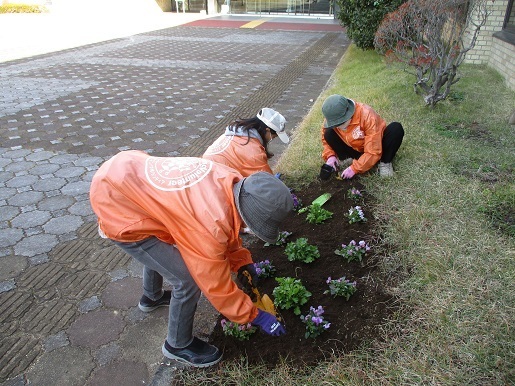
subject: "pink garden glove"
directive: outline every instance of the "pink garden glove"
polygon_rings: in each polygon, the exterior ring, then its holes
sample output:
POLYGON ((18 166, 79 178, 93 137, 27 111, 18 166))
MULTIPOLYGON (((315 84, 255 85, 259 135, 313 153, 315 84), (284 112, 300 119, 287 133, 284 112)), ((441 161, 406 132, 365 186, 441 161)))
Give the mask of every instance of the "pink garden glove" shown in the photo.
POLYGON ((326 164, 330 166, 336 171, 339 162, 337 157, 333 156, 330 156, 326 162, 326 164))
POLYGON ((355 173, 351 167, 349 166, 342 172, 341 177, 341 178, 346 179, 350 179, 354 177, 355 173))

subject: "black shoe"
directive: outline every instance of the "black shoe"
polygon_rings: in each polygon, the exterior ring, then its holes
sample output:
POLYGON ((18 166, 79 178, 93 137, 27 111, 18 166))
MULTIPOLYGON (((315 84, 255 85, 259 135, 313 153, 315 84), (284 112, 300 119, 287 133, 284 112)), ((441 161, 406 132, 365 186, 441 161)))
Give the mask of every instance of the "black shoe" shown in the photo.
POLYGON ((184 348, 172 348, 166 340, 162 348, 163 355, 167 358, 176 360, 190 365, 196 367, 207 367, 218 363, 222 357, 222 353, 214 346, 195 337, 194 338, 191 344, 184 348))
POLYGON ((165 290, 161 298, 154 301, 150 299, 144 295, 142 296, 138 305, 139 309, 144 312, 150 312, 160 307, 169 306, 171 297, 171 290, 165 290))

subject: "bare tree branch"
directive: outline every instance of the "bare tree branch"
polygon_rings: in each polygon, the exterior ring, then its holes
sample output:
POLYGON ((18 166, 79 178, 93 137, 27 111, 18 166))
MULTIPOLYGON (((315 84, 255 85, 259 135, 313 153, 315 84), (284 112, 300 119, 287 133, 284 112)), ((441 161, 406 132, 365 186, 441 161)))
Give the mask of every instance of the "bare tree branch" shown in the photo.
POLYGON ((377 50, 382 53, 390 60, 399 61, 415 69, 413 73, 417 79, 414 84, 415 92, 421 92, 427 105, 433 107, 437 102, 446 98, 449 94, 451 86, 459 81, 458 68, 464 61, 467 53, 475 46, 480 30, 485 24, 490 13, 493 0, 408 0, 395 11, 386 15, 376 33, 374 43, 377 50))

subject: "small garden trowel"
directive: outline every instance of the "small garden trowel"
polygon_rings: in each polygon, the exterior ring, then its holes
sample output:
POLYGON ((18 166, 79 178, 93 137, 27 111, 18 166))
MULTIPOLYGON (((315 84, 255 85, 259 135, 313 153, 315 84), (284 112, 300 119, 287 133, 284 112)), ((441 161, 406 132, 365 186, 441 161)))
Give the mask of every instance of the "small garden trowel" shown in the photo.
MULTIPOLYGON (((311 205, 317 205, 321 206, 327 202, 331 197, 332 195, 329 193, 325 193, 323 194, 312 201, 311 205)), ((299 214, 303 213, 309 209, 309 206, 305 206, 307 207, 301 208, 298 212, 299 214)))
POLYGON ((257 287, 252 283, 252 279, 250 274, 248 271, 244 271, 244 274, 247 278, 249 282, 252 287, 252 290, 255 296, 255 299, 253 299, 253 302, 256 307, 273 315, 280 321, 282 322, 283 320, 281 316, 276 309, 274 304, 271 298, 266 294, 261 294, 257 287))

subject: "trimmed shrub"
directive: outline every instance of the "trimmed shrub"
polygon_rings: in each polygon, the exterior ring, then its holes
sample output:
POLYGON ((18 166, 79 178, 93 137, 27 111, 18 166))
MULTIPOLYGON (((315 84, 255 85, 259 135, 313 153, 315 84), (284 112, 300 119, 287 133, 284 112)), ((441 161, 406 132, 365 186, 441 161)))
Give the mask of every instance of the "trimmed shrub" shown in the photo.
POLYGON ((339 12, 337 16, 341 23, 346 29, 347 34, 357 47, 364 50, 374 48, 374 37, 379 25, 386 14, 393 11, 399 7, 406 0, 336 0, 340 8, 339 12))

